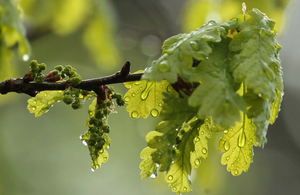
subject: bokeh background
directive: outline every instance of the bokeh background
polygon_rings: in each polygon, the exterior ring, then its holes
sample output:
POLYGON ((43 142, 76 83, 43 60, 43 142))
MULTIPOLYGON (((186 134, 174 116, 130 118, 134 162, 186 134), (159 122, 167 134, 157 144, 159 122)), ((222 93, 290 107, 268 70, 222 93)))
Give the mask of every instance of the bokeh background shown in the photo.
MULTIPOLYGON (((201 162, 200 168, 194 170, 191 177, 193 190, 190 195, 200 194, 209 195, 267 195, 292 195, 300 193, 300 131, 299 127, 300 109, 300 54, 300 28, 299 24, 300 14, 300 0, 243 0, 130 0, 22 0, 16 1, 21 11, 21 16, 31 48, 31 53, 28 61, 22 61, 16 45, 10 48, 14 54, 11 65, 10 75, 1 74, 1 81, 13 77, 21 77, 29 70, 29 62, 34 59, 46 63, 49 71, 59 64, 64 65, 69 64, 76 68, 83 79, 99 77, 115 73, 128 59, 132 64, 132 72, 142 69, 150 65, 151 61, 159 57, 163 40, 181 32, 188 32, 197 28, 210 19, 225 21, 242 12, 241 7, 242 2, 246 2, 248 10, 256 7, 277 21, 278 39, 283 48, 280 53, 284 74, 285 93, 280 114, 275 124, 269 127, 268 142, 264 148, 255 148, 254 160, 248 172, 236 177, 232 176, 220 162, 222 153, 217 151, 218 141, 221 135, 215 134, 209 142, 209 157, 201 162)), ((157 118, 139 119, 131 119, 124 108, 116 108, 119 114, 112 114, 109 119, 112 143, 108 151, 110 156, 108 162, 95 172, 91 172, 91 162, 88 150, 79 140, 79 136, 88 129, 83 125, 88 118, 88 106, 91 100, 87 101, 83 108, 75 111, 62 103, 58 103, 46 114, 37 119, 27 111, 28 96, 23 94, 0 95, 0 195, 42 195, 54 194, 123 195, 169 195, 174 194, 164 180, 164 174, 159 174, 156 179, 141 180, 139 166, 141 160, 140 153, 146 146, 145 136, 161 120, 157 118)), ((112 86, 118 91, 124 94, 126 90, 123 84, 112 86)))

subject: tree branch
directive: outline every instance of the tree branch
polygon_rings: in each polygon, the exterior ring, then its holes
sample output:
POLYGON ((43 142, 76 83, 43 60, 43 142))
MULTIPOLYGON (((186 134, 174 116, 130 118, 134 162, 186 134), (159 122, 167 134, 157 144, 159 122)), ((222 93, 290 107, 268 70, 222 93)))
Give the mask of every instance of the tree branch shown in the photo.
MULTIPOLYGON (((0 94, 6 94, 10 92, 23 93, 27 94, 33 97, 40 91, 51 90, 64 90, 72 85, 68 81, 58 82, 45 82, 41 83, 31 82, 26 81, 26 76, 23 78, 13 79, 11 78, 7 80, 0 83, 0 94)), ((94 91, 98 89, 103 85, 133 81, 137 81, 141 79, 141 78, 144 73, 140 73, 130 74, 130 63, 131 62, 127 61, 120 71, 112 75, 104 77, 84 80, 82 80, 80 84, 75 87, 76 88, 85 90, 90 91, 94 91)))

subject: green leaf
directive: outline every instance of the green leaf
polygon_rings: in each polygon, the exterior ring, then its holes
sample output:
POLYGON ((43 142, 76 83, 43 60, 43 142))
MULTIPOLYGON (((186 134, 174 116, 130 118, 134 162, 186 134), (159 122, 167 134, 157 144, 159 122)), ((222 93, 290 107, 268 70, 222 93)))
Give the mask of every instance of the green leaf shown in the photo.
POLYGON ((42 91, 34 97, 28 100, 28 107, 27 107, 30 112, 35 114, 35 117, 39 117, 45 113, 51 108, 53 104, 63 99, 63 91, 42 91))
POLYGON ((124 96, 125 103, 129 104, 126 109, 129 113, 132 118, 138 118, 141 116, 146 119, 150 114, 154 117, 160 116, 159 115, 163 105, 163 95, 162 93, 167 91, 175 94, 177 93, 167 81, 158 82, 152 81, 140 80, 142 81, 128 82, 124 84, 129 90, 124 96))
POLYGON ((256 140, 255 127, 252 119, 249 119, 245 113, 241 112, 242 120, 236 123, 234 127, 226 130, 219 143, 218 149, 222 152, 226 151, 222 156, 221 162, 223 165, 227 165, 227 171, 229 171, 235 176, 240 175, 244 171, 248 171, 250 164, 253 160, 253 145, 258 146, 258 142, 256 140))
POLYGON ((272 103, 271 110, 271 118, 269 122, 271 124, 273 124, 275 121, 278 115, 278 113, 280 110, 281 101, 282 101, 283 92, 277 90, 276 97, 275 101, 272 103))
MULTIPOLYGON (((198 155, 199 147, 195 152, 195 142, 200 141, 199 134, 200 127, 204 121, 196 119, 197 120, 191 120, 186 127, 182 130, 186 131, 183 135, 181 139, 182 141, 175 147, 176 153, 174 159, 174 163, 172 163, 170 169, 167 173, 165 179, 169 183, 169 187, 173 189, 172 190, 178 194, 185 193, 191 191, 191 183, 189 179, 191 172, 192 167, 200 165, 199 158, 195 159, 194 158, 204 156, 198 155), (194 156, 191 158, 191 154, 194 156), (191 163, 191 160, 195 160, 191 163), (199 162, 194 162, 198 160, 199 162)), ((201 150, 205 155, 207 152, 207 148, 202 147, 201 150)), ((201 136, 202 140, 206 138, 201 136)))
MULTIPOLYGON (((149 177, 153 177, 153 178, 157 176, 157 166, 152 159, 152 153, 156 151, 157 150, 149 147, 147 147, 141 152, 140 157, 145 160, 143 160, 140 165, 142 179, 145 179, 149 177)), ((163 134, 161 133, 156 131, 152 131, 148 133, 146 137, 146 141, 148 142, 153 138, 156 136, 159 136, 163 134)))
POLYGON ((198 73, 197 70, 195 73, 192 67, 193 62, 193 58, 199 60, 204 60, 209 56, 213 49, 212 48, 211 43, 221 42, 221 37, 226 37, 229 29, 233 29, 237 27, 238 23, 237 21, 231 21, 224 23, 218 23, 212 20, 207 24, 202 26, 195 31, 188 34, 183 34, 177 35, 166 40, 162 46, 163 50, 163 54, 158 60, 153 62, 150 68, 146 70, 145 74, 143 75, 143 79, 150 80, 154 80, 159 82, 165 79, 171 83, 177 82, 177 78, 178 74, 184 81, 189 81, 193 82, 195 77, 198 73))
POLYGON ((233 76, 236 82, 245 82, 247 88, 252 89, 258 95, 273 102, 276 96, 276 90, 283 91, 281 66, 278 57, 278 45, 275 38, 276 32, 275 25, 275 21, 269 19, 257 9, 248 12, 250 18, 238 26, 239 33, 235 35, 229 45, 229 49, 233 52, 238 52, 233 58, 231 62, 230 68, 233 72, 233 76))
POLYGON ((239 88, 240 84, 235 83, 231 75, 227 73, 227 66, 229 65, 229 61, 228 57, 229 53, 228 46, 230 39, 226 39, 221 42, 215 44, 213 52, 210 54, 209 59, 202 61, 198 67, 196 68, 198 72, 197 76, 201 83, 192 94, 188 101, 191 106, 199 106, 198 117, 204 120, 205 119, 211 117, 214 123, 218 125, 222 125, 225 127, 233 126, 235 122, 240 120, 240 110, 246 111, 246 105, 240 95, 235 92, 239 88))

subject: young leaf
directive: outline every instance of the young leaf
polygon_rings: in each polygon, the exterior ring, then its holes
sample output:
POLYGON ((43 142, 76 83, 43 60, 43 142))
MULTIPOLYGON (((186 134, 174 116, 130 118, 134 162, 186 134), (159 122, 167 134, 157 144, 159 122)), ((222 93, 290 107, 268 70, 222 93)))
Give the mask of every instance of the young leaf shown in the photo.
POLYGON ((152 81, 140 80, 142 81, 128 82, 124 84, 129 90, 124 96, 125 101, 128 105, 126 109, 129 113, 132 118, 138 118, 141 116, 146 119, 150 114, 154 117, 160 116, 159 115, 163 105, 163 97, 162 92, 170 92, 174 94, 177 93, 167 81, 158 82, 152 81))
POLYGON ((239 25, 238 29, 239 33, 235 35, 229 45, 229 49, 233 52, 240 52, 233 56, 230 67, 233 72, 234 79, 238 82, 245 82, 247 88, 252 89, 258 95, 273 102, 276 96, 276 90, 283 91, 282 76, 280 62, 278 58, 278 45, 275 38, 276 32, 275 25, 275 21, 267 18, 263 13, 256 9, 248 12, 250 18, 239 25))
POLYGON ((233 29, 237 27, 238 23, 237 21, 231 21, 224 23, 218 23, 212 20, 207 24, 202 26, 195 31, 188 34, 183 34, 177 35, 166 40, 162 46, 163 54, 158 60, 153 62, 150 68, 146 70, 144 76, 143 74, 143 79, 150 80, 154 80, 159 82, 165 79, 171 83, 176 82, 178 75, 185 81, 193 82, 196 74, 192 68, 193 58, 197 60, 205 60, 209 55, 212 51, 211 43, 221 42, 221 37, 226 37, 229 29, 233 29))
POLYGON ((244 171, 248 171, 250 164, 253 160, 253 145, 258 146, 258 141, 257 143, 256 138, 255 131, 256 129, 251 118, 250 120, 245 113, 241 112, 242 120, 236 123, 234 127, 224 131, 225 132, 219 143, 219 148, 218 146, 219 151, 226 151, 222 156, 221 164, 227 165, 227 170, 231 172, 235 176, 240 175, 244 171))
POLYGON ((240 110, 246 111, 246 105, 240 95, 235 92, 238 88, 239 84, 234 82, 232 76, 227 73, 227 67, 229 63, 228 54, 229 54, 228 45, 230 39, 226 39, 216 44, 215 43, 213 52, 210 54, 209 59, 202 61, 200 65, 195 69, 198 71, 197 78, 201 83, 196 89, 193 93, 189 99, 189 104, 193 106, 200 106, 198 113, 198 117, 204 120, 209 117, 212 117, 213 122, 218 125, 222 125, 225 127, 233 126, 235 122, 240 120, 240 110))
MULTIPOLYGON (((165 180, 169 183, 169 187, 173 189, 172 190, 178 194, 185 193, 191 191, 191 183, 189 179, 189 177, 191 173, 192 165, 194 166, 194 163, 191 164, 191 155, 195 150, 194 140, 198 138, 200 126, 203 124, 203 120, 195 119, 197 120, 192 120, 187 123, 189 123, 189 127, 182 129, 186 131, 183 135, 181 139, 181 142, 175 147, 176 153, 174 159, 174 163, 172 163, 172 164, 169 171, 167 172, 165 180)), ((204 148, 201 149, 204 151, 205 155, 207 152, 207 147, 205 151, 204 148)))
POLYGON ((35 114, 35 117, 39 117, 45 113, 51 108, 53 104, 63 99, 64 95, 64 92, 62 91, 42 91, 34 97, 28 100, 28 107, 27 107, 30 112, 35 114))

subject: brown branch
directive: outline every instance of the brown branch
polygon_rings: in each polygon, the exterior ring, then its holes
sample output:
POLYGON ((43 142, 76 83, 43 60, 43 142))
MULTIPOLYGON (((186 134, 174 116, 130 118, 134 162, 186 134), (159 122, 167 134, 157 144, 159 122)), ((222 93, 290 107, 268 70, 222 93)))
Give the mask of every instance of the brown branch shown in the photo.
MULTIPOLYGON (((63 90, 71 86, 68 81, 60 82, 49 82, 37 83, 32 81, 28 83, 28 79, 26 76, 28 73, 23 78, 13 79, 9 79, 0 83, 0 94, 6 94, 10 92, 23 93, 27 94, 33 97, 40 91, 51 90, 63 90)), ((130 69, 130 63, 131 62, 127 61, 120 71, 112 75, 104 77, 92 79, 82 80, 80 84, 76 88, 85 90, 90 91, 99 89, 103 85, 119 83, 127 82, 132 81, 139 81, 144 73, 139 73, 131 74, 129 73, 130 69)))

